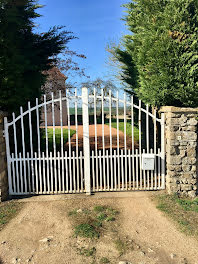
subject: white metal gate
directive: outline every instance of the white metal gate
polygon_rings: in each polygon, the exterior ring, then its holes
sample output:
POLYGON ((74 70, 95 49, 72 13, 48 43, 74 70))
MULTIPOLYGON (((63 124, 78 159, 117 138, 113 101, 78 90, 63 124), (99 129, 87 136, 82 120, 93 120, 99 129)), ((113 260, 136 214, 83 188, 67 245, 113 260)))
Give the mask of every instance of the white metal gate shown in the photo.
POLYGON ((140 100, 136 105, 132 96, 129 100, 126 95, 121 99, 118 91, 116 95, 110 90, 106 95, 102 89, 100 95, 95 92, 88 95, 88 88, 82 88, 82 94, 77 96, 77 89, 73 95, 67 91, 64 97, 60 91, 57 99, 52 93, 51 99, 47 100, 45 94, 41 103, 36 99, 36 105, 31 107, 29 102, 26 112, 20 107, 20 114, 16 118, 14 112, 11 120, 5 119, 5 131, 9 185, 9 191, 10 195, 73 193, 87 192, 87 194, 98 191, 156 190, 165 188, 165 161, 164 138, 164 114, 159 119, 155 110, 151 113, 148 105, 144 108, 140 100), (153 153, 154 161, 154 170, 142 170, 142 156, 146 153, 153 153), (60 127, 55 127, 55 111, 58 111, 60 118, 60 127), (48 127, 48 114, 52 115, 53 127, 48 127), (63 115, 67 115, 68 123, 66 128, 63 124, 63 115), (44 120, 40 120, 40 111, 44 111, 44 120), (67 106, 67 113, 63 112, 63 103, 67 106))

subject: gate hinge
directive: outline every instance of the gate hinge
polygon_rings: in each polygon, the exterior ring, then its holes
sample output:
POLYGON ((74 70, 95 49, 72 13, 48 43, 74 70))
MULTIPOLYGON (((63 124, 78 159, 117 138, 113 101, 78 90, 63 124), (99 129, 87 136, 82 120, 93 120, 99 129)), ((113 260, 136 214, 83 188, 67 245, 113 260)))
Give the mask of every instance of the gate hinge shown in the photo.
POLYGON ((3 136, 5 139, 5 130, 3 130, 3 136))

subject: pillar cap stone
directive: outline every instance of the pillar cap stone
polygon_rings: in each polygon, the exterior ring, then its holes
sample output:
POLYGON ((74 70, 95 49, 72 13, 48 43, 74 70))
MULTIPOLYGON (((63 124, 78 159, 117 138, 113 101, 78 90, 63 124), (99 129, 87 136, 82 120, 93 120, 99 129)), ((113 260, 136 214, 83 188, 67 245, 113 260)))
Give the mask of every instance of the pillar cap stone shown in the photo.
POLYGON ((164 106, 160 108, 159 112, 162 113, 166 113, 170 112, 175 113, 198 113, 198 108, 181 107, 170 106, 164 106))

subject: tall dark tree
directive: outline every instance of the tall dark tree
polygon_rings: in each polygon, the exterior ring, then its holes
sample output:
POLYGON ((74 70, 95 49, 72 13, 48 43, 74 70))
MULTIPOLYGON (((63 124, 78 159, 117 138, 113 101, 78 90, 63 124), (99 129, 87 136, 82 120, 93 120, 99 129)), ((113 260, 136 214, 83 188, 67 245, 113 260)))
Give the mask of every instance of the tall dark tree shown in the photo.
POLYGON ((167 105, 184 106, 190 106, 194 107, 198 105, 198 11, 198 0, 135 0, 125 5, 127 13, 124 19, 130 32, 128 35, 124 36, 122 48, 114 47, 111 51, 115 58, 121 62, 121 72, 123 81, 128 84, 129 89, 145 102, 155 106, 167 105))
POLYGON ((65 31, 63 27, 53 27, 47 32, 40 34, 34 32, 34 20, 40 16, 37 12, 37 9, 41 7, 35 0, 0 0, 0 109, 10 113, 19 109, 19 106, 26 106, 28 101, 32 101, 32 105, 34 103, 36 97, 40 97, 41 91, 41 86, 45 83, 46 77, 43 72, 48 70, 59 63, 57 55, 64 52, 69 41, 75 38, 71 32, 65 31))

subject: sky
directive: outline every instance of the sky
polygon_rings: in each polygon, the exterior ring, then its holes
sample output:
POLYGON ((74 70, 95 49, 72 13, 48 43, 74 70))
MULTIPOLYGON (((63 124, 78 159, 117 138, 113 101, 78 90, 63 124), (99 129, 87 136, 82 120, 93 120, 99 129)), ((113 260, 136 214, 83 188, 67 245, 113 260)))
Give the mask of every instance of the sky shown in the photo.
MULTIPOLYGON (((46 5, 37 11, 43 16, 36 20, 38 25, 37 30, 40 32, 44 32, 54 25, 64 25, 68 31, 72 31, 78 39, 72 40, 69 44, 70 49, 86 56, 86 60, 80 59, 76 60, 80 65, 81 67, 86 69, 86 74, 89 75, 92 80, 98 77, 106 79, 111 78, 110 68, 107 65, 108 53, 105 49, 108 43, 112 41, 114 42, 118 42, 121 36, 127 31, 123 21, 121 19, 124 14, 124 9, 121 5, 128 2, 128 0, 68 0, 40 0, 39 4, 46 5)), ((76 82, 86 81, 84 78, 75 76, 76 82)))

